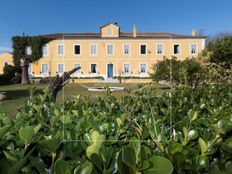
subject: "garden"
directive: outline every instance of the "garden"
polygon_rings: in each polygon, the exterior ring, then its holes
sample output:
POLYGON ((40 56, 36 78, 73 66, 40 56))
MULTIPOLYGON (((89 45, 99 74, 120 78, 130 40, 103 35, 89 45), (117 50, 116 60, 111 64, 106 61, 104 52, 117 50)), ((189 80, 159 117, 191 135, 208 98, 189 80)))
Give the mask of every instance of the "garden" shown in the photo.
POLYGON ((169 59, 165 58, 155 66, 152 78, 156 81, 169 81, 169 88, 160 92, 155 85, 146 85, 140 84, 133 90, 129 89, 125 90, 123 95, 116 96, 114 92, 110 91, 107 85, 105 87, 106 91, 104 95, 92 97, 87 95, 77 95, 71 98, 67 98, 59 104, 59 96, 56 104, 51 95, 51 88, 43 87, 39 94, 36 88, 30 87, 29 96, 21 109, 16 112, 14 117, 9 117, 4 111, 0 115, 0 173, 48 173, 65 174, 69 173, 84 174, 110 174, 114 173, 127 174, 156 174, 187 173, 191 174, 206 173, 224 174, 232 172, 232 90, 231 51, 228 55, 228 49, 220 46, 222 44, 232 43, 232 37, 228 41, 226 36, 223 41, 217 40, 209 44, 208 52, 204 53, 197 59, 188 59, 179 62, 176 58, 169 59), (219 55, 224 54, 221 58, 216 55, 220 47, 219 55))

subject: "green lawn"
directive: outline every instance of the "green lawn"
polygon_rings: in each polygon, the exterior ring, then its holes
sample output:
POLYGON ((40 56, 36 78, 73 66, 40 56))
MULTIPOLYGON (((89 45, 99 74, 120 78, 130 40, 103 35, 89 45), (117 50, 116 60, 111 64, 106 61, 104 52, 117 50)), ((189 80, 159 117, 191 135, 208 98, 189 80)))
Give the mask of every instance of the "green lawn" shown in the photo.
MULTIPOLYGON (((46 84, 31 84, 27 85, 15 84, 17 85, 12 85, 0 86, 0 92, 6 92, 8 96, 8 99, 4 101, 0 102, 0 112, 4 112, 9 116, 14 116, 17 110, 18 109, 22 107, 27 100, 29 93, 29 87, 31 87, 35 86, 36 88, 36 92, 37 94, 41 94, 43 90, 46 86, 49 86, 46 84)), ((69 98, 74 97, 79 95, 84 96, 88 95, 93 99, 99 96, 103 97, 107 94, 104 92, 96 92, 88 91, 88 87, 98 86, 102 86, 104 84, 67 84, 64 89, 63 91, 59 92, 58 96, 57 97, 57 104, 61 104, 63 101, 63 99, 69 97, 69 98)), ((126 88, 124 89, 128 89, 132 90, 132 94, 137 88, 137 84, 107 84, 110 86, 122 86, 126 88)), ((155 86, 157 90, 157 93, 160 94, 165 90, 164 86, 162 86, 158 84, 152 84, 152 86, 155 86)), ((127 92, 125 91, 117 91, 113 92, 113 96, 119 97, 127 94, 127 92)))

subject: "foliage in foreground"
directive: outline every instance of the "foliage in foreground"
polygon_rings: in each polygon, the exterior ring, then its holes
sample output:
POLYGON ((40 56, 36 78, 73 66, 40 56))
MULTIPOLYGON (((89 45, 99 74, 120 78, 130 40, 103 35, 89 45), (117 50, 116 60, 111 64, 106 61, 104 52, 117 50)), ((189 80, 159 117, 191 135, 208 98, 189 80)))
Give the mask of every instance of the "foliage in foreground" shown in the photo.
POLYGON ((94 101, 87 98, 77 97, 71 100, 66 100, 64 104, 58 107, 50 102, 49 91, 45 90, 45 95, 33 96, 33 90, 29 101, 13 120, 8 117, 2 115, 0 121, 0 173, 82 173, 89 174, 125 173, 130 174, 134 173, 155 174, 184 173, 227 173, 232 171, 232 140, 231 136, 232 130, 232 86, 225 84, 211 85, 203 85, 193 89, 187 87, 164 93, 161 97, 156 95, 155 89, 142 88, 133 95, 124 96, 118 99, 109 94, 104 98, 98 98, 94 101))

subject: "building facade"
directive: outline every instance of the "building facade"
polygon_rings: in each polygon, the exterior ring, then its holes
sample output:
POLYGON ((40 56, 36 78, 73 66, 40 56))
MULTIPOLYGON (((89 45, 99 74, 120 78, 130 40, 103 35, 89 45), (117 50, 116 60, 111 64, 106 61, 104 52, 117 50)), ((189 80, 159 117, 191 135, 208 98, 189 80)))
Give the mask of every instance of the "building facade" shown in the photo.
MULTIPOLYGON (((78 71, 72 76, 77 77, 102 77, 105 79, 113 78, 119 76, 132 77, 149 77, 149 73, 152 73, 152 68, 157 62, 162 60, 165 55, 168 59, 175 55, 179 60, 183 60, 189 57, 196 57, 200 51, 202 51, 205 47, 205 37, 200 36, 196 36, 194 29, 190 35, 183 35, 167 33, 137 33, 135 25, 133 28, 131 33, 124 33, 120 31, 120 27, 116 24, 109 23, 101 27, 99 33, 61 33, 45 35, 43 36, 55 39, 43 46, 43 57, 37 62, 33 64, 30 64, 29 72, 31 76, 38 77, 54 76, 63 74, 63 72, 68 71, 80 65, 82 69, 78 71)), ((30 54, 31 49, 29 45, 26 49, 27 54, 30 54)))
POLYGON ((13 65, 13 55, 12 54, 8 52, 3 52, 5 53, 0 54, 0 74, 4 74, 3 73, 4 66, 9 65, 13 65))

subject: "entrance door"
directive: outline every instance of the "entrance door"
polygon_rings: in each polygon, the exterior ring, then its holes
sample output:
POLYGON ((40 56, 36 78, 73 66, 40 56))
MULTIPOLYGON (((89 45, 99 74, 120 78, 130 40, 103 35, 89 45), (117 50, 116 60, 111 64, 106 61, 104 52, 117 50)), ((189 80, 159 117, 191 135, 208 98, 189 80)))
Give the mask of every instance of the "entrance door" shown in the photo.
POLYGON ((108 78, 112 78, 113 76, 113 64, 111 63, 107 65, 107 76, 108 78))

